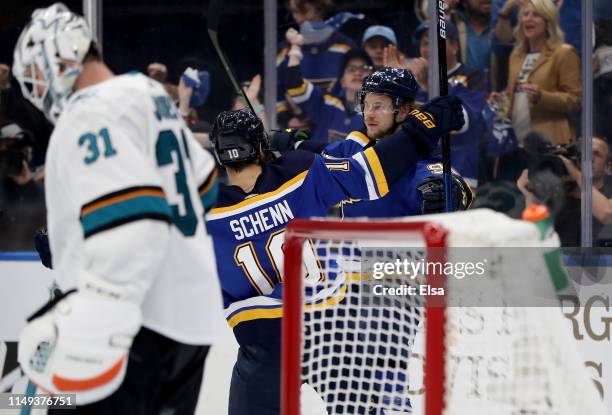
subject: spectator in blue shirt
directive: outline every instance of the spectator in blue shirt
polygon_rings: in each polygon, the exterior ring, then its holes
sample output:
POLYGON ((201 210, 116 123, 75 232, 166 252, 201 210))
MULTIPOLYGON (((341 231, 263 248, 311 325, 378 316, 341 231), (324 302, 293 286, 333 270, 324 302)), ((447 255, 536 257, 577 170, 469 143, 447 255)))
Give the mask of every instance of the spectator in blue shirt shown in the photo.
MULTIPOLYGON (((460 84, 467 88, 478 90, 488 94, 490 88, 488 78, 484 72, 470 67, 461 62, 458 58, 458 54, 460 47, 458 30, 455 24, 450 21, 446 22, 446 45, 447 67, 448 80, 451 85, 460 84)), ((429 42, 428 33, 429 25, 428 21, 423 21, 417 28, 412 39, 418 47, 421 57, 412 60, 408 67, 415 75, 424 72, 416 67, 426 65, 429 58, 429 42)), ((427 90, 426 80, 421 80, 417 75, 417 81, 419 81, 419 85, 424 86, 424 90, 427 90)))
POLYGON ((491 0, 461 0, 457 8, 454 13, 453 20, 458 29, 461 49, 461 60, 468 66, 472 68, 484 71, 489 71, 491 66, 491 54, 492 50, 491 39, 491 0))

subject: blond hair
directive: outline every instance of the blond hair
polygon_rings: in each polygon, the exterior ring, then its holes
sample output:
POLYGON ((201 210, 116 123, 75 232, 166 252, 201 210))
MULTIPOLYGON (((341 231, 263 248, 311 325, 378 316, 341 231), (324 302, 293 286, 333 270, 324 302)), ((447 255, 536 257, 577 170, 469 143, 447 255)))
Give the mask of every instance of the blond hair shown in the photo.
MULTIPOLYGON (((564 34, 560 26, 560 19, 559 10, 552 0, 528 0, 534 7, 536 11, 546 22, 546 46, 553 51, 564 43, 564 34)), ((523 6, 519 15, 519 21, 515 31, 515 35, 516 41, 515 50, 522 53, 529 53, 529 47, 528 42, 524 34, 523 22, 520 17, 525 6, 523 6)))

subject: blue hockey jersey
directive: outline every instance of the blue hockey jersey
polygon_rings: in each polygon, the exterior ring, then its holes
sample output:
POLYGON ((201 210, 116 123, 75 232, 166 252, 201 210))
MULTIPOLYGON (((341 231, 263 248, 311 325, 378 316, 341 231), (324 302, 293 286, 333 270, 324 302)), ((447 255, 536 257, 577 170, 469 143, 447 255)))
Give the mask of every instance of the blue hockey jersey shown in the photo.
MULTIPOLYGON (((351 49, 355 47, 354 43, 346 36, 338 32, 334 32, 330 37, 321 44, 305 45, 302 47, 303 57, 300 63, 301 70, 305 78, 317 85, 326 91, 331 91, 335 83, 340 72, 341 65, 344 55, 351 49)), ((284 46, 277 55, 277 74, 279 86, 279 92, 286 90, 285 86, 287 74, 288 54, 289 48, 284 46)))
MULTIPOLYGON (((443 171, 441 158, 436 155, 430 158, 419 160, 416 165, 412 167, 396 182, 390 188, 389 195, 379 200, 364 200, 353 198, 343 200, 340 205, 342 217, 359 217, 384 218, 417 215, 422 214, 422 196, 417 187, 425 178, 436 175, 442 175, 443 171)), ((324 154, 331 157, 348 157, 373 145, 365 133, 360 131, 352 131, 344 141, 330 144, 324 149, 324 154)))
POLYGON ((418 163, 419 156, 424 150, 421 143, 413 138, 402 128, 383 141, 367 148, 357 148, 345 157, 326 158, 318 154, 299 150, 287 153, 274 161, 264 164, 252 190, 247 194, 240 187, 221 185, 217 205, 207 216, 208 229, 213 238, 224 300, 227 320, 232 328, 242 322, 260 318, 280 317, 281 307, 280 296, 282 279, 284 230, 288 222, 295 218, 324 217, 330 207, 348 199, 375 200, 387 194, 392 185, 418 163))
POLYGON ((283 269, 283 251, 284 231, 288 222, 294 218, 325 217, 328 208, 347 198, 376 199, 388 193, 387 180, 376 152, 372 148, 348 158, 329 160, 310 152, 296 150, 263 166, 263 171, 257 180, 253 190, 249 194, 235 186, 221 185, 217 206, 207 216, 208 229, 213 238, 218 268, 224 299, 226 317, 230 326, 234 327, 243 321, 280 317, 282 305, 280 300, 283 269))
MULTIPOLYGON (((341 33, 336 31, 327 39, 323 42, 319 44, 304 45, 302 48, 303 57, 300 63, 301 72, 305 78, 314 85, 318 86, 326 93, 330 92, 335 86, 339 76, 341 69, 342 62, 346 53, 356 45, 350 39, 341 33)), ((289 118, 293 112, 292 107, 293 103, 289 103, 286 98, 288 70, 288 55, 289 47, 284 46, 277 55, 277 96, 276 111, 280 119, 289 118)))

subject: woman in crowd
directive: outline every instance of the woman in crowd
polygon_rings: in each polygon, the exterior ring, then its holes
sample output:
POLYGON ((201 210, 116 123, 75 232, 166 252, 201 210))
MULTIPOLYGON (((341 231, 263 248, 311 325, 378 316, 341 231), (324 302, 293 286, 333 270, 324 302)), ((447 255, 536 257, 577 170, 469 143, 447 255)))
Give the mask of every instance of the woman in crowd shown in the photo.
POLYGON ((574 48, 564 42, 564 35, 560 28, 559 19, 559 11, 552 0, 529 0, 522 6, 519 17, 519 22, 515 35, 517 41, 510 58, 507 92, 510 104, 510 113, 513 125, 520 142, 531 130, 547 135, 554 144, 566 144, 575 142, 576 137, 571 122, 572 115, 579 110, 581 97, 580 60, 574 48))

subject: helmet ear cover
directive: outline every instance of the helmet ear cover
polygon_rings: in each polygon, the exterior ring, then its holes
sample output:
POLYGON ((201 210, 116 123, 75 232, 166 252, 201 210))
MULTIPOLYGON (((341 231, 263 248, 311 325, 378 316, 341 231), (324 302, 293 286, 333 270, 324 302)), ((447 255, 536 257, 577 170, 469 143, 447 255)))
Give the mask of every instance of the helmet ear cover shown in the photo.
POLYGON ((218 161, 221 165, 230 165, 236 163, 253 161, 258 159, 259 155, 258 147, 255 146, 246 138, 236 134, 232 133, 217 138, 215 144, 215 151, 218 161))

